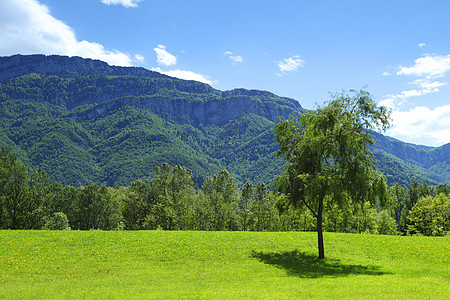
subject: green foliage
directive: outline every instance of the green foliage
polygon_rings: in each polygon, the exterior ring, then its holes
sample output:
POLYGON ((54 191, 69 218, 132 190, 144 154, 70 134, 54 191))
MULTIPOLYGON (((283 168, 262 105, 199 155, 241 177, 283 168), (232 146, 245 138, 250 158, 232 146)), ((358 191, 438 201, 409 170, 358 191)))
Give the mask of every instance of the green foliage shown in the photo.
POLYGON ((121 220, 121 213, 118 198, 113 197, 109 190, 104 186, 94 184, 77 188, 70 186, 63 187, 59 184, 53 183, 42 170, 33 171, 29 174, 23 164, 7 149, 3 148, 0 154, 0 227, 12 229, 42 229, 48 220, 53 220, 55 213, 63 213, 68 217, 71 227, 75 229, 99 229, 110 230, 119 228, 121 220))
MULTIPOLYGON (((295 100, 276 96, 270 92, 240 89, 222 92, 202 83, 169 78, 162 75, 141 77, 138 69, 118 69, 109 75, 93 72, 31 73, 0 82, 0 146, 8 146, 17 157, 13 159, 2 156, 0 202, 0 228, 41 229, 56 211, 65 213, 72 228, 120 229, 123 225, 128 229, 237 230, 313 230, 314 214, 303 209, 291 208, 288 203, 301 194, 301 189, 286 195, 270 193, 266 187, 282 170, 285 159, 273 157, 279 148, 273 134, 275 116, 306 113, 295 100), (164 164, 190 170, 189 181, 187 192, 170 194, 161 187, 171 181, 154 171, 164 164), (285 213, 278 215, 273 209, 283 207, 285 213), (251 184, 239 191, 238 186, 247 181, 251 184), (229 190, 222 188, 231 182, 229 190), (228 175, 218 171, 226 169, 228 175)), ((435 190, 430 186, 445 181, 449 174, 448 147, 430 148, 413 146, 373 133, 378 144, 374 150, 377 166, 387 174, 388 184, 398 182, 405 188, 415 179, 419 184, 410 191, 402 190, 394 196, 390 193, 388 210, 398 223, 400 232, 407 232, 408 213, 418 199, 429 194, 448 193, 448 186, 442 185, 435 190)), ((358 213, 350 208, 358 198, 372 198, 365 191, 374 192, 377 186, 365 187, 361 185, 359 196, 335 193, 330 199, 323 219, 325 231, 379 232, 378 220, 389 221, 371 212, 376 225, 355 225, 358 213)), ((291 170, 283 175, 278 182, 285 183, 295 178, 291 185, 300 184, 297 174, 291 170)), ((344 101, 330 110, 322 123, 332 121, 334 114, 346 105, 344 101)), ((346 164, 334 159, 336 148, 331 151, 336 168, 327 171, 329 175, 346 164)), ((362 211, 373 210, 384 197, 380 197, 362 211)), ((333 141, 349 140, 342 129, 333 141)), ((325 176, 314 185, 325 186, 330 183, 325 176)), ((353 185, 359 185, 360 177, 354 174, 353 185)), ((363 123, 369 120, 362 115, 363 123)))
POLYGON ((354 92, 354 96, 338 95, 324 107, 305 114, 298 120, 292 117, 287 120, 280 120, 275 127, 275 136, 280 147, 278 154, 288 160, 285 173, 279 180, 279 189, 285 192, 294 205, 302 204, 308 208, 317 220, 317 231, 319 235, 319 258, 324 258, 322 231, 324 201, 326 197, 331 200, 340 203, 348 195, 355 201, 359 202, 369 200, 373 202, 378 196, 382 201, 385 196, 385 184, 384 177, 374 170, 375 166, 372 153, 368 148, 368 144, 373 144, 374 140, 369 131, 377 128, 386 129, 389 122, 389 117, 385 107, 378 107, 366 91, 354 92))
MULTIPOLYGON (((306 112, 294 100, 277 96, 269 92, 239 89, 222 92, 202 83, 157 76, 152 78, 126 75, 129 70, 122 70, 123 76, 97 73, 68 73, 63 76, 58 73, 33 73, 13 78, 0 83, 0 146, 8 146, 30 168, 42 169, 54 180, 66 185, 81 186, 97 183, 114 187, 127 186, 138 179, 149 180, 155 177, 154 168, 164 162, 183 165, 193 171, 195 187, 199 188, 205 179, 226 168, 240 185, 246 182, 270 184, 275 176, 281 173, 285 160, 273 157, 279 148, 273 136, 273 123, 278 115, 286 116, 291 113, 297 116, 306 112), (246 103, 243 110, 235 108, 234 104, 246 103), (219 122, 222 115, 230 118, 219 122)), ((417 148, 376 134, 377 146, 374 150, 377 167, 385 174, 390 185, 397 182, 406 187, 413 179, 433 185, 443 182, 448 183, 449 162, 437 158, 447 156, 448 147, 429 149, 417 148)))
POLYGON ((252 203, 250 210, 251 211, 255 221, 253 227, 255 231, 274 231, 278 230, 279 226, 279 217, 274 205, 275 197, 272 192, 271 194, 263 182, 259 182, 254 190, 254 200, 252 203))
POLYGON ((33 226, 28 221, 29 214, 32 213, 32 200, 30 196, 30 192, 28 182, 28 173, 24 165, 18 161, 16 157, 6 149, 2 148, 0 156, 0 206, 1 210, 0 215, 1 219, 0 219, 2 228, 21 229, 29 229, 33 226))
MULTIPOLYGON (((8 149, 3 148, 0 158, 0 228, 23 229, 60 229, 69 228, 86 230, 91 229, 111 230, 124 228, 130 230, 155 229, 178 230, 224 230, 263 231, 294 230, 309 231, 315 228, 314 216, 310 210, 292 207, 287 195, 270 192, 264 183, 260 182, 254 187, 250 182, 246 182, 240 192, 237 184, 227 171, 222 171, 206 179, 201 189, 195 191, 193 180, 194 176, 190 170, 179 165, 173 166, 165 163, 156 168, 157 176, 150 181, 135 181, 130 187, 108 188, 95 184, 79 187, 65 186, 52 182, 42 170, 32 171, 29 175, 24 166, 8 149), (61 225, 67 217, 67 226, 61 225)), ((419 231, 411 224, 414 216, 414 222, 427 222, 427 213, 418 217, 416 212, 409 217, 409 207, 416 195, 435 195, 435 189, 424 183, 411 183, 410 191, 398 185, 390 188, 386 206, 391 212, 384 210, 378 213, 368 201, 360 207, 347 195, 345 200, 341 199, 339 203, 327 196, 324 203, 326 210, 323 217, 324 231, 394 234, 397 220, 402 221, 399 231, 406 231, 406 219, 411 223, 407 226, 411 232, 419 231)), ((441 233, 447 231, 447 225, 439 223, 434 230, 441 233)), ((446 185, 435 188, 439 191, 446 190, 446 185)), ((446 218, 441 216, 437 220, 446 218)))
POLYGON ((450 193, 450 186, 445 184, 441 184, 437 186, 435 192, 437 194, 442 194, 440 193, 447 195, 449 195, 450 193))
POLYGON ((377 219, 377 230, 379 234, 389 235, 393 235, 396 234, 396 223, 394 219, 390 216, 387 210, 383 210, 378 214, 377 219))
POLYGON ((0 84, 0 124, 5 130, 0 135, 0 144, 14 149, 28 166, 42 169, 55 181, 75 186, 89 185, 94 182, 116 187, 129 185, 138 179, 150 179, 155 176, 154 168, 162 163, 179 164, 190 168, 197 176, 194 180, 196 187, 200 187, 206 177, 226 168, 242 183, 247 180, 269 183, 282 168, 282 161, 272 159, 277 147, 270 130, 274 124, 266 118, 272 108, 285 115, 302 108, 291 99, 283 98, 267 92, 241 90, 226 92, 221 92, 199 82, 178 80, 170 78, 152 78, 132 76, 110 76, 99 74, 80 74, 65 78, 52 75, 35 73, 13 78, 0 84), (216 124, 214 117, 193 111, 199 105, 222 105, 246 100, 260 107, 258 114, 246 114, 240 111, 231 112, 237 116, 224 124, 216 124), (200 118, 212 118, 207 123, 200 118))
POLYGON ((242 187, 240 199, 238 203, 239 213, 238 218, 240 227, 243 231, 248 230, 253 223, 253 213, 251 209, 253 205, 253 186, 251 182, 247 181, 242 187))
POLYGON ((192 172, 188 169, 179 165, 173 166, 165 163, 160 167, 156 167, 155 171, 157 175, 151 184, 153 184, 157 194, 157 201, 153 218, 147 220, 147 222, 151 228, 156 229, 159 225, 163 229, 170 230, 187 229, 189 222, 189 214, 185 213, 190 211, 189 203, 195 192, 193 187, 192 172))
POLYGON ((67 217, 64 213, 60 212, 55 212, 49 221, 46 222, 45 227, 46 228, 50 230, 70 230, 69 222, 67 217))
POLYGON ((91 185, 79 188, 76 193, 73 213, 74 217, 71 221, 71 227, 74 229, 88 230, 93 229, 114 230, 119 228, 121 218, 119 202, 113 197, 105 186, 99 186, 96 184, 91 184, 91 185))
POLYGON ((140 230, 145 229, 145 225, 146 219, 152 210, 152 206, 156 203, 157 198, 157 194, 155 190, 151 184, 147 181, 135 181, 129 188, 124 191, 124 196, 121 202, 121 209, 124 222, 125 229, 130 230, 140 230))
POLYGON ((236 207, 238 202, 238 197, 239 193, 237 184, 226 170, 223 170, 211 177, 206 178, 206 179, 202 186, 202 190, 209 201, 213 216, 212 215, 213 225, 213 230, 236 230, 238 227, 238 219, 236 207))
POLYGON ((430 236, 445 236, 450 229, 450 197, 442 193, 441 193, 433 197, 428 195, 419 199, 412 208, 408 216, 408 231, 412 234, 418 234, 430 236))

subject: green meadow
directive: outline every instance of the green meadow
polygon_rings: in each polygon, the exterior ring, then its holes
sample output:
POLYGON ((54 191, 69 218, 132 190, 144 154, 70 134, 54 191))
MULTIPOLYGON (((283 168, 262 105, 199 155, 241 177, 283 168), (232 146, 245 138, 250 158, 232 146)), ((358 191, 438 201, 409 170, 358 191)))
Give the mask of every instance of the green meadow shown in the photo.
POLYGON ((249 298, 254 299, 293 299, 324 298, 353 299, 357 298, 378 299, 450 299, 450 237, 391 236, 324 233, 326 260, 317 260, 317 238, 315 232, 233 232, 143 231, 0 231, 0 299, 45 299, 54 298, 65 299, 96 298, 129 299, 219 299, 249 298))

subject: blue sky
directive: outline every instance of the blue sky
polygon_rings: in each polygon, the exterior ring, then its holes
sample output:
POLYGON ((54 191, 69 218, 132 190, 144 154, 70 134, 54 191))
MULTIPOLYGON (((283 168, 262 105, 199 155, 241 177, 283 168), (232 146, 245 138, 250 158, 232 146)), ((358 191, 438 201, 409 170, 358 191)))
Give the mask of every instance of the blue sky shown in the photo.
POLYGON ((450 142, 450 37, 450 1, 379 0, 301 1, 230 0, 226 1, 196 0, 0 0, 0 56, 38 53, 88 57, 103 60, 111 64, 141 66, 181 78, 203 81, 220 90, 239 88, 268 90, 282 96, 294 98, 305 108, 312 109, 330 99, 330 94, 343 90, 366 88, 379 104, 389 106, 392 110, 393 126, 386 134, 407 142, 432 146, 439 146, 450 142))

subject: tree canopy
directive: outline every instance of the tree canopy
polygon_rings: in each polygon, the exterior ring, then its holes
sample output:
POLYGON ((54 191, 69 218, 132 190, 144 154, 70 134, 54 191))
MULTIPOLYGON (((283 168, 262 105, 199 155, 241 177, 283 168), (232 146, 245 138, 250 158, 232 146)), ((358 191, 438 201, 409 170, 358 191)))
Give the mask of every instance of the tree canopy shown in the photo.
POLYGON ((278 181, 278 188, 285 193, 292 204, 306 206, 316 219, 318 239, 319 258, 324 258, 324 253, 322 229, 323 214, 325 199, 327 204, 339 203, 350 197, 354 203, 374 202, 385 197, 386 189, 385 177, 376 170, 372 152, 368 147, 374 144, 374 139, 371 134, 371 130, 384 130, 388 128, 390 120, 389 113, 385 107, 378 107, 368 92, 362 90, 358 91, 352 91, 348 93, 337 94, 324 106, 304 114, 299 118, 291 117, 285 120, 280 119, 275 126, 275 136, 280 148, 277 155, 287 159, 285 171, 278 181))

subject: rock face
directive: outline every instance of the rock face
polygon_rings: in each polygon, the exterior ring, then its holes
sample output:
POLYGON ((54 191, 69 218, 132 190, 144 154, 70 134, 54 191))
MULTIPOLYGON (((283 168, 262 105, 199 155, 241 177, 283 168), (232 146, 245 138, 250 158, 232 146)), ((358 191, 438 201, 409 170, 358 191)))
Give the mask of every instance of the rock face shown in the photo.
POLYGON ((216 90, 205 84, 197 82, 183 83, 184 81, 142 68, 110 66, 105 62, 77 57, 34 55, 16 55, 9 57, 0 57, 0 82, 16 77, 32 73, 39 73, 38 77, 34 79, 33 84, 40 92, 32 94, 23 94, 24 89, 17 89, 10 92, 10 97, 18 99, 25 98, 37 101, 54 101, 58 98, 70 110, 82 105, 92 104, 96 106, 90 110, 69 115, 72 120, 79 118, 86 119, 92 119, 110 111, 126 105, 149 109, 167 119, 195 125, 203 123, 222 125, 231 120, 252 113, 263 117, 275 123, 279 116, 286 118, 291 114, 298 114, 305 111, 296 100, 276 96, 272 93, 265 91, 238 89, 224 92, 216 90), (161 94, 161 89, 177 91, 177 95, 170 97, 161 94), (202 99, 192 99, 192 94, 196 96, 201 95, 202 99), (150 79, 162 79, 157 82, 150 79), (50 75, 58 79, 53 78, 49 79, 50 75))
POLYGON ((259 102, 249 97, 239 97, 220 99, 213 99, 207 102, 190 102, 186 99, 173 99, 166 97, 160 97, 159 96, 142 98, 136 97, 123 97, 110 101, 97 104, 92 108, 83 112, 70 114, 70 118, 75 121, 78 119, 94 119, 111 111, 116 110, 126 105, 135 107, 148 109, 166 119, 182 123, 187 123, 195 126, 202 123, 207 124, 223 125, 232 120, 248 114, 255 114, 274 122, 280 117, 287 118, 291 114, 299 114, 301 108, 298 110, 292 107, 271 104, 267 102, 259 102))

